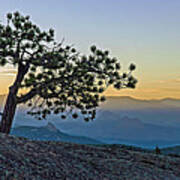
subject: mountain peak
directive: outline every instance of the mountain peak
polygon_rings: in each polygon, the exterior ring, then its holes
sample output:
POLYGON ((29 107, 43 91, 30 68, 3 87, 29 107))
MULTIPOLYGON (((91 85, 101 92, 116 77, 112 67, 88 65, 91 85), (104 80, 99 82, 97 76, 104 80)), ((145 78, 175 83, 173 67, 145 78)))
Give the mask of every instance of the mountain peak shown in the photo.
POLYGON ((47 129, 51 131, 58 132, 58 130, 53 123, 49 122, 48 123, 46 126, 47 129))

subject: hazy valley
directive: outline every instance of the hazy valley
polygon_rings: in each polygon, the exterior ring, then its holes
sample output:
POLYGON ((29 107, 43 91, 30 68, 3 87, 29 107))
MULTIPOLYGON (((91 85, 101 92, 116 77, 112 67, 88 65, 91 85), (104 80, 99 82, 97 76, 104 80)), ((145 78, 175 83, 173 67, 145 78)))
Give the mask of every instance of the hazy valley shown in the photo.
MULTIPOLYGON (((180 100, 173 99, 153 100, 139 100, 128 97, 108 97, 107 101, 98 109, 97 118, 92 122, 87 123, 83 121, 82 117, 76 120, 71 119, 70 117, 63 121, 59 116, 49 116, 47 120, 39 121, 30 116, 26 114, 24 109, 20 108, 16 115, 15 121, 13 127, 26 126, 33 126, 38 127, 42 126, 46 127, 49 121, 57 127, 56 128, 62 132, 67 133, 68 135, 88 137, 101 142, 118 144, 121 143, 135 145, 148 148, 153 148, 157 145, 160 147, 172 146, 180 144, 180 110, 179 112, 180 104, 180 100)), ((0 103, 2 104, 4 96, 0 96, 0 103)))

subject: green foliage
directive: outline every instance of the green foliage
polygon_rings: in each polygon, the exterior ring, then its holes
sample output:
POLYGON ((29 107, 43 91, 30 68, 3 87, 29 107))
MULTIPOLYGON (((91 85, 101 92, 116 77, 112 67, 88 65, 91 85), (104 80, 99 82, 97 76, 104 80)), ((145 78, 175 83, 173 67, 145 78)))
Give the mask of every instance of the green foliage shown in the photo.
POLYGON ((107 50, 104 51, 99 49, 94 45, 90 48, 91 53, 89 56, 80 54, 73 46, 63 46, 62 42, 60 43, 55 42, 54 37, 54 30, 50 29, 46 32, 41 30, 38 26, 32 23, 29 16, 23 16, 18 12, 7 14, 7 25, 0 25, 0 65, 4 66, 8 63, 18 67, 18 75, 26 68, 27 70, 22 81, 18 82, 18 90, 22 88, 28 88, 28 93, 17 97, 17 103, 27 103, 31 108, 28 113, 35 116, 39 119, 46 118, 46 116, 52 113, 56 114, 63 113, 60 118, 64 119, 71 113, 73 118, 78 118, 78 114, 82 113, 85 121, 93 120, 96 115, 96 110, 100 103, 106 101, 105 97, 100 95, 110 86, 112 86, 117 89, 128 88, 135 88, 137 81, 132 75, 132 73, 135 69, 135 65, 131 63, 128 73, 120 73, 120 69, 121 67, 118 59, 110 56, 107 50))

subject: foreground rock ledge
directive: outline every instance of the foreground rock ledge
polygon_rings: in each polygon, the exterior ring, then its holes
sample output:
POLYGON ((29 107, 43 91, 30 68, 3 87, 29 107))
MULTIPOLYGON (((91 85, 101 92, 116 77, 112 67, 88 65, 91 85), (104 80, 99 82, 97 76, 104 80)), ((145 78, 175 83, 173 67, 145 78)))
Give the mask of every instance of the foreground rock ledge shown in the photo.
POLYGON ((60 179, 74 180, 79 179, 86 180, 117 180, 121 179, 134 180, 146 179, 169 180, 180 179, 180 158, 161 155, 135 150, 130 150, 126 147, 110 146, 101 146, 81 145, 70 143, 53 142, 31 141, 24 138, 19 138, 10 135, 0 134, 0 174, 1 180, 37 180, 53 180, 60 179))

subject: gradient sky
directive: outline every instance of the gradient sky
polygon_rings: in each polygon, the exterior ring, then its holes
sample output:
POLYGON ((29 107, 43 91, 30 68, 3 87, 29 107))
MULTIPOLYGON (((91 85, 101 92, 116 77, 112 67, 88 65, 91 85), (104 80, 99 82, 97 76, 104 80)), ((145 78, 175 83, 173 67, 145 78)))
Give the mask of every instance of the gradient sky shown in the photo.
MULTIPOLYGON (((3 23, 8 12, 20 11, 22 14, 31 16, 32 20, 45 30, 53 26, 56 32, 56 39, 60 41, 65 37, 65 43, 74 44, 80 52, 89 53, 89 47, 94 44, 101 48, 110 50, 112 56, 118 57, 125 72, 131 62, 137 64, 137 69, 134 74, 139 81, 135 90, 124 90, 116 91, 109 88, 106 95, 127 95, 142 99, 158 99, 168 97, 180 98, 180 11, 180 0, 93 0, 33 0, 29 1, 19 0, 0 0, 0 19, 3 23)), ((9 67, 5 69, 0 67, 0 95, 8 92, 8 86, 12 83, 14 76, 13 68, 9 67)))

